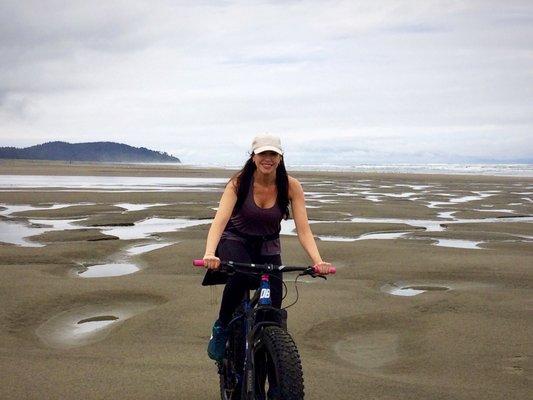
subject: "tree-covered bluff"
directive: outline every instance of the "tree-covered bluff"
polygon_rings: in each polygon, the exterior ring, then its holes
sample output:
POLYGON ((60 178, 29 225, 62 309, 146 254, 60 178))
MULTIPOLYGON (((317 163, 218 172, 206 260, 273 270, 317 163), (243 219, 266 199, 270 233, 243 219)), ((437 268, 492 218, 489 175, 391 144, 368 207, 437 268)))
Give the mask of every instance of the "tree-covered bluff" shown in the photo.
POLYGON ((41 160, 74 161, 115 162, 180 162, 179 159, 165 152, 151 150, 144 147, 134 147, 124 144, 112 142, 70 143, 58 141, 54 141, 25 148, 5 147, 0 147, 0 159, 20 159, 41 160))

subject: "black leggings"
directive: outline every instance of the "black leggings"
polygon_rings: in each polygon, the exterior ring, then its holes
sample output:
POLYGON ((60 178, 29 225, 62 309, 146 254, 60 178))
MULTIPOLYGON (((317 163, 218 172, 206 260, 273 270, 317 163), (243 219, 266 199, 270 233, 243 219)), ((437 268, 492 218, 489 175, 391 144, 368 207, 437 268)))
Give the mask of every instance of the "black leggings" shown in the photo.
MULTIPOLYGON (((219 321, 222 326, 226 326, 231 320, 232 314, 242 300, 246 290, 255 289, 259 286, 260 280, 260 276, 253 276, 240 273, 235 273, 229 277, 224 289, 219 316, 219 321)), ((253 247, 236 240, 226 239, 222 239, 219 244, 217 250, 217 256, 224 261, 232 261, 246 263, 270 263, 276 265, 281 265, 281 255, 276 255, 266 256, 260 254, 260 250, 254 246, 253 247)), ((281 308, 282 298, 282 276, 281 272, 270 273, 271 278, 270 283, 272 306, 277 308, 281 308)))

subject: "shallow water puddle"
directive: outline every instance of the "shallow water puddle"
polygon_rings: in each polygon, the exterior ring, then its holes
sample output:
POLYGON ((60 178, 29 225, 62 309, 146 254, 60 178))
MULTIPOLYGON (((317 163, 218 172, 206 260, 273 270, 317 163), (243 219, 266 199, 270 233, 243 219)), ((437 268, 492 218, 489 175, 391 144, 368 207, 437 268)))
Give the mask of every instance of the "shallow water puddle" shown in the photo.
POLYGON ((413 232, 408 232, 404 231, 402 232, 382 232, 370 233, 364 234, 354 240, 387 240, 400 238, 413 232))
POLYGON ((44 244, 33 242, 26 239, 28 237, 38 235, 45 232, 57 230, 80 229, 81 227, 73 224, 73 222, 80 221, 80 219, 60 220, 43 220, 29 219, 30 225, 21 222, 9 221, 0 221, 0 242, 15 244, 20 246, 29 247, 43 247, 44 244))
POLYGON ((45 232, 61 230, 67 230, 80 229, 83 227, 72 224, 82 219, 58 220, 43 220, 29 219, 30 225, 9 221, 0 221, 0 242, 10 243, 25 247, 44 247, 44 244, 39 243, 28 240, 26 238, 44 233, 45 232))
POLYGON ((168 243, 164 243, 146 244, 142 245, 134 246, 126 250, 127 254, 130 255, 137 255, 152 251, 158 249, 166 247, 176 243, 178 242, 169 243, 167 242, 168 243))
POLYGON ((454 219, 453 214, 457 213, 459 211, 446 211, 444 212, 439 212, 437 216, 437 218, 448 219, 454 219))
POLYGON ((45 245, 38 243, 34 242, 24 239, 30 236, 37 235, 44 232, 50 229, 41 228, 37 228, 28 226, 23 223, 8 222, 4 221, 0 221, 0 242, 13 244, 21 246, 30 247, 42 247, 45 245))
MULTIPOLYGON (((411 219, 389 218, 363 218, 357 217, 351 219, 351 222, 360 223, 380 223, 403 224, 411 225, 412 226, 425 228, 427 232, 435 232, 444 231, 445 227, 440 225, 444 223, 448 225, 450 224, 473 223, 487 223, 510 222, 533 222, 533 217, 518 217, 498 218, 489 218, 467 219, 459 219, 455 218, 451 221, 427 220, 411 219)), ((338 222, 347 222, 345 221, 335 221, 338 222)))
POLYGON ((362 218, 356 217, 351 219, 351 222, 360 223, 377 223, 400 224, 404 224, 409 225, 415 227, 419 227, 424 228, 428 231, 432 231, 433 232, 446 230, 441 225, 443 221, 433 220, 404 219, 386 218, 362 218))
POLYGON ((77 321, 77 329, 72 333, 75 335, 85 334, 99 330, 104 328, 120 319, 114 316, 97 316, 77 321))
POLYGON ((382 200, 377 196, 370 195, 368 196, 363 197, 367 200, 371 201, 372 202, 381 202, 382 200))
MULTIPOLYGON (((75 275, 84 278, 97 278, 112 277, 132 274, 142 269, 135 264, 130 262, 123 261, 121 262, 110 263, 104 264, 100 264, 88 266, 83 266, 81 272, 79 268, 74 270, 75 275)), ((151 251, 169 246, 178 242, 156 243, 137 245, 131 247, 126 250, 126 255, 130 257, 146 253, 151 251)))
POLYGON ((82 272, 78 272, 78 275, 83 278, 89 278, 110 277, 126 275, 134 273, 141 269, 134 264, 130 263, 110 263, 108 264, 103 264, 84 267, 84 270, 82 272))
POLYGON ((122 240, 139 239, 145 238, 153 234, 157 233, 172 232, 189 227, 207 224, 211 224, 212 220, 191 220, 176 218, 148 218, 148 219, 138 222, 133 226, 123 226, 108 228, 102 228, 102 232, 115 236, 122 240))
POLYGON ((413 196, 418 195, 418 193, 412 192, 405 192, 397 194, 395 193, 389 193, 369 192, 363 192, 363 194, 364 194, 376 197, 382 197, 403 198, 409 198, 413 196))
POLYGON ((135 315, 139 314, 155 307, 157 303, 148 301, 115 301, 108 304, 88 305, 65 311, 49 319, 36 329, 36 333, 40 340, 50 347, 57 348, 70 348, 84 346, 102 340, 117 326, 135 315))
POLYGON ((428 208, 441 208, 438 206, 445 205, 449 206, 450 204, 449 202, 437 201, 429 201, 427 205, 428 208))
POLYGON ((6 210, 0 210, 0 215, 8 216, 15 213, 20 212, 28 211, 53 210, 64 208, 72 206, 85 205, 92 205, 96 203, 56 203, 52 205, 35 206, 29 205, 18 205, 0 204, 6 210))
POLYGON ((370 233, 364 234, 358 237, 351 237, 329 236, 318 236, 319 239, 323 241, 338 241, 351 242, 365 240, 390 240, 400 238, 411 233, 412 232, 378 232, 374 233, 370 233))
POLYGON ((125 208, 126 212, 133 211, 137 211, 147 209, 153 207, 166 206, 170 204, 166 203, 161 203, 143 204, 123 203, 119 203, 114 205, 121 208, 125 208))
POLYGON ((412 285, 404 283, 396 283, 394 284, 387 284, 381 287, 382 292, 397 296, 412 297, 424 293, 428 291, 443 291, 450 290, 450 288, 446 286, 435 285, 427 284, 416 284, 412 285))
POLYGON ((351 237, 333 236, 324 236, 318 235, 320 236, 316 236, 322 241, 327 241, 346 242, 352 242, 357 240, 359 239, 351 237))
MULTIPOLYGON (((85 219, 29 219, 30 225, 22 223, 10 221, 0 221, 0 242, 9 243, 29 247, 42 247, 43 245, 26 240, 25 238, 50 231, 81 229, 86 227, 74 224, 85 219)), ((104 233, 116 236, 120 239, 124 240, 137 239, 142 239, 157 233, 171 232, 190 227, 199 225, 210 224, 213 220, 191 220, 176 218, 150 218, 139 222, 132 226, 107 227, 95 227, 104 233)))
POLYGON ((419 191, 427 189, 434 187, 433 185, 422 185, 404 184, 397 184, 394 186, 399 187, 408 187, 414 190, 419 190, 419 191))
MULTIPOLYGON (((80 229, 81 227, 72 223, 82 221, 82 219, 29 219, 28 224, 15 220, 0 221, 0 242, 10 243, 26 247, 42 247, 45 245, 26 240, 27 237, 38 235, 45 232, 57 230, 80 229)), ((26 211, 41 210, 50 210, 63 208, 76 205, 85 205, 94 203, 86 203, 64 204, 57 203, 50 206, 37 207, 29 205, 15 205, 1 204, 7 209, 0 211, 0 215, 8 216, 14 213, 26 211)))
MULTIPOLYGON (((416 227, 424 228, 426 232, 437 232, 446 231, 446 224, 473 223, 523 222, 533 222, 533 217, 486 218, 480 219, 457 219, 451 216, 456 211, 439 213, 439 218, 454 218, 446 221, 437 220, 398 219, 394 218, 351 218, 350 221, 322 221, 310 220, 309 224, 320 223, 375 223, 398 224, 404 224, 416 227)), ((328 241, 351 242, 362 240, 379 239, 395 239, 407 236, 412 232, 378 232, 365 234, 358 237, 347 237, 328 235, 318 236, 319 240, 328 241)), ((433 239, 437 241, 434 245, 446 247, 451 247, 473 249, 482 249, 479 245, 485 242, 480 241, 475 241, 451 239, 433 239)), ((296 234, 294 220, 282 220, 280 235, 295 236, 296 234)))
POLYGON ((474 211, 487 212, 492 212, 509 213, 515 213, 515 211, 511 209, 474 209, 474 211))
POLYGON ((315 199, 311 201, 313 201, 326 204, 334 204, 339 202, 338 200, 328 199, 315 199))
POLYGON ((53 219, 55 220, 49 219, 29 219, 29 222, 35 225, 41 225, 46 231, 65 230, 82 229, 83 227, 79 225, 75 225, 74 222, 79 222, 85 219, 53 219))
POLYGON ((477 192, 475 192, 479 194, 476 196, 465 196, 457 198, 452 198, 448 201, 451 203, 456 204, 474 201, 483 199, 495 195, 490 193, 477 192))
POLYGON ((2 175, 2 182, 0 182, 0 188, 4 191, 28 189, 29 188, 69 188, 70 190, 85 191, 92 191, 99 189, 114 191, 201 191, 218 190, 223 184, 227 182, 227 178, 173 177, 138 177, 116 176, 48 176, 26 175, 2 175))
POLYGON ((338 357, 352 364, 358 368, 367 369, 376 369, 395 361, 398 357, 399 335, 383 331, 377 331, 364 334, 363 333, 350 336, 338 342, 334 346, 334 350, 338 357))
MULTIPOLYGON (((282 220, 280 224, 281 226, 280 235, 287 235, 291 236, 298 235, 295 231, 295 223, 293 219, 288 219, 290 220, 282 220)), ((309 223, 313 223, 310 220, 309 223)))
POLYGON ((474 249, 483 250, 479 245, 485 242, 480 241, 461 240, 455 239, 434 239, 438 241, 433 245, 444 247, 458 248, 467 249, 474 249))
POLYGON ((401 296, 409 297, 424 293, 426 291, 424 290, 420 290, 408 288, 396 288, 391 291, 390 294, 394 295, 401 296))
MULTIPOLYGON (((403 231, 401 232, 377 232, 364 234, 357 237, 349 237, 326 235, 317 235, 318 238, 323 241, 329 241, 350 242, 362 240, 370 240, 375 239, 380 240, 397 239, 413 232, 403 231)), ((281 228, 280 235, 284 235, 293 236, 297 235, 294 220, 281 220, 281 228)), ((342 222, 349 223, 346 221, 322 221, 310 220, 309 224, 322 223, 329 223, 342 222)))

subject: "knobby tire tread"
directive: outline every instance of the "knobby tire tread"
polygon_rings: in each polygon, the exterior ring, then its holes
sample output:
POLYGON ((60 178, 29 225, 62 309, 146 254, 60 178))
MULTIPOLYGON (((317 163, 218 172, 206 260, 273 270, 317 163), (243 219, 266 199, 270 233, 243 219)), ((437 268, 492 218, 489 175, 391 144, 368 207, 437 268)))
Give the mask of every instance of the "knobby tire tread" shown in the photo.
POLYGON ((271 357, 277 372, 277 376, 281 398, 283 400, 300 400, 304 398, 304 390, 303 375, 300 357, 296 345, 289 333, 278 326, 268 326, 262 330, 262 340, 271 357))

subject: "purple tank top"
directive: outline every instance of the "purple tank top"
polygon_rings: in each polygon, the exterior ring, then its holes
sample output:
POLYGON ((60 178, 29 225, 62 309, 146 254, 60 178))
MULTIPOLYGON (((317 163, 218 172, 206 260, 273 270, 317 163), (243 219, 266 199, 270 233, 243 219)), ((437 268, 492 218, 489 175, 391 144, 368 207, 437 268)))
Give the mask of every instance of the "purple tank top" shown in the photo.
MULTIPOLYGON (((279 234, 281 227, 280 223, 283 217, 282 211, 277 203, 271 208, 261 208, 255 203, 253 195, 253 180, 252 180, 249 192, 239 211, 233 213, 222 235, 223 239, 237 240, 242 242, 246 242, 246 238, 240 237, 237 233, 243 233, 244 235, 263 236, 270 236, 279 234)), ((281 252, 281 246, 279 236, 278 238, 264 241, 261 248, 261 255, 279 255, 281 252)))

